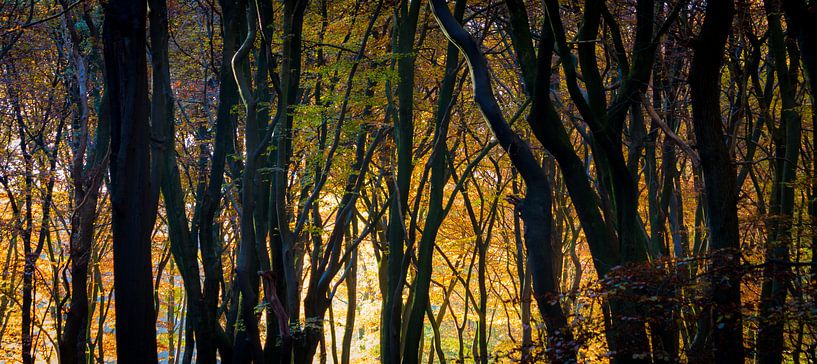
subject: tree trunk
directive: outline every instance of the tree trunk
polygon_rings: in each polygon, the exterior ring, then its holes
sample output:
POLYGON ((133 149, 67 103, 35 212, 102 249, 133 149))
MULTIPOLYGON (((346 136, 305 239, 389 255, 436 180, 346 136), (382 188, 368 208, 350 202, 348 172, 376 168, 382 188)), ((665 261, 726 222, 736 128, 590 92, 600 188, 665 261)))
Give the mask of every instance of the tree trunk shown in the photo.
MULTIPOLYGON (((219 329, 217 312, 219 301, 220 285, 222 281, 221 248, 216 237, 217 231, 215 219, 220 206, 227 155, 233 153, 233 141, 236 122, 232 109, 238 102, 238 91, 231 69, 231 59, 237 49, 239 29, 244 25, 243 14, 235 0, 221 0, 223 39, 221 54, 222 61, 219 70, 219 101, 215 124, 215 134, 211 167, 205 192, 201 202, 197 236, 204 269, 203 291, 205 327, 201 330, 215 332, 219 329)), ((231 361, 231 345, 218 345, 221 360, 225 362, 231 361)))
MULTIPOLYGON (((349 364, 352 341, 354 332, 357 307, 357 265, 358 263, 357 252, 353 252, 349 262, 350 269, 346 278, 347 296, 347 311, 342 342, 341 360, 341 364, 349 364)), ((358 230, 355 226, 356 219, 353 219, 352 230, 358 230)))
POLYGON ((763 364, 781 363, 783 359, 784 342, 785 302, 791 278, 788 265, 791 236, 792 220, 794 209, 794 181, 796 177, 801 138, 801 118, 797 111, 796 92, 796 71, 799 66, 799 57, 792 56, 792 69, 787 64, 787 51, 781 21, 781 13, 780 0, 765 0, 765 4, 769 31, 769 50, 774 60, 774 67, 778 77, 782 106, 781 125, 772 131, 775 155, 774 172, 774 181, 769 206, 770 220, 768 224, 768 235, 766 245, 766 261, 761 295, 758 343, 758 363, 763 364))
POLYGON ((87 95, 87 84, 89 77, 89 61, 81 55, 78 42, 83 41, 74 29, 74 20, 72 14, 66 14, 66 22, 70 30, 72 51, 71 63, 76 70, 71 82, 70 97, 74 106, 72 128, 74 132, 71 143, 73 157, 71 167, 71 178, 73 186, 73 196, 74 212, 71 217, 71 234, 69 238, 70 257, 71 263, 70 304, 63 331, 59 351, 60 361, 66 363, 86 363, 89 346, 89 300, 87 288, 89 263, 92 255, 91 248, 94 236, 94 227, 99 192, 107 166, 110 131, 106 95, 102 96, 101 106, 98 113, 95 145, 89 149, 88 123, 90 107, 87 95))
MULTIPOLYGON (((812 108, 812 141, 817 140, 817 4, 812 2, 807 6, 802 2, 794 0, 783 0, 783 6, 785 11, 788 28, 797 38, 805 71, 805 78, 807 82, 812 108)), ((817 209, 817 179, 812 174, 811 191, 811 199, 808 207, 812 224, 816 223, 817 209)), ((817 254, 812 254, 811 262, 810 285, 813 300, 817 300, 817 254)), ((817 233, 812 232, 811 245, 812 252, 817 251, 817 233)), ((817 157, 812 156, 812 173, 817 173, 817 157)))
POLYGON ((157 363, 155 315, 153 299, 151 260, 151 234, 157 211, 157 186, 152 185, 149 147, 150 135, 145 32, 147 1, 113 0, 105 6, 104 37, 104 51, 106 84, 111 124, 111 150, 110 165, 114 263, 117 357, 123 363, 157 363))
MULTIPOLYGON (((521 223, 521 218, 518 213, 514 213, 513 224, 514 239, 516 247, 516 257, 517 273, 520 284, 519 292, 521 311, 522 340, 520 349, 520 361, 523 363, 529 363, 533 361, 531 350, 533 349, 531 319, 531 296, 532 287, 530 270, 525 258, 525 252, 523 248, 523 239, 521 223)), ((517 180, 517 174, 514 169, 512 172, 512 191, 514 195, 518 195, 519 191, 517 180)))
POLYGON ((459 47, 468 62, 471 73, 475 101, 483 116, 490 126, 498 142, 508 154, 513 164, 524 180, 528 189, 523 205, 522 217, 525 222, 525 239, 532 273, 534 292, 540 311, 547 326, 551 359, 557 362, 576 361, 576 349, 572 334, 558 300, 549 299, 558 296, 558 290, 552 268, 552 257, 550 253, 551 206, 550 187, 542 167, 532 153, 529 146, 514 133, 506 121, 494 96, 487 67, 487 62, 478 45, 456 20, 443 0, 430 0, 432 11, 442 29, 450 41, 459 47))
POLYGON ((707 2, 705 20, 695 45, 689 80, 691 91, 694 128, 703 172, 710 246, 713 258, 710 264, 711 286, 709 294, 712 304, 708 317, 713 320, 711 324, 714 360, 723 363, 742 363, 744 359, 739 271, 740 257, 739 223, 737 213, 737 193, 735 169, 727 149, 720 109, 720 69, 727 38, 731 29, 734 5, 731 1, 707 2))
MULTIPOLYGON (((445 75, 439 90, 435 122, 436 122, 433 146, 430 162, 430 194, 425 224, 419 244, 418 253, 417 270, 413 285, 413 293, 411 297, 408 325, 404 340, 405 344, 403 364, 414 364, 419 362, 420 346, 423 339, 423 325, 426 309, 429 302, 429 291, 433 267, 432 268, 434 246, 438 232, 446 213, 443 207, 444 190, 448 175, 447 166, 448 150, 446 142, 448 131, 450 108, 454 101, 454 89, 457 78, 458 64, 458 51, 455 45, 449 42, 446 55, 445 68, 445 75)), ((455 4, 455 17, 460 23, 465 10, 466 0, 457 0, 455 4)))
MULTIPOLYGON (((152 152, 152 168, 161 190, 165 205, 171 252, 182 277, 188 306, 188 319, 195 334, 198 361, 204 363, 215 363, 216 359, 214 332, 206 323, 204 304, 201 288, 198 260, 198 249, 191 235, 178 166, 176 161, 174 103, 173 92, 170 85, 170 76, 168 48, 167 7, 165 0, 149 0, 150 12, 150 28, 153 95, 151 101, 152 137, 154 141, 152 152)), ((189 342, 185 345, 194 344, 189 342)))
POLYGON ((412 168, 414 123, 413 118, 414 74, 414 43, 421 0, 401 0, 397 6, 396 17, 393 31, 396 35, 396 43, 394 47, 394 53, 396 57, 398 81, 397 90, 398 107, 396 113, 394 132, 397 151, 397 166, 391 188, 391 203, 387 228, 388 244, 388 287, 383 307, 385 312, 381 332, 381 361, 387 364, 396 364, 400 362, 401 354, 401 319, 403 308, 402 296, 404 273, 405 225, 412 168))
POLYGON ((283 294, 281 299, 288 315, 291 324, 299 328, 301 279, 298 273, 300 269, 297 265, 303 261, 299 258, 302 250, 290 228, 290 222, 292 218, 292 209, 287 203, 288 180, 292 153, 292 131, 293 115, 299 102, 298 97, 301 75, 302 37, 303 33, 304 13, 309 0, 285 0, 283 10, 283 30, 284 34, 282 59, 280 73, 281 88, 278 106, 282 116, 275 127, 278 137, 274 142, 276 146, 274 171, 270 196, 270 221, 269 228, 277 262, 272 263, 272 269, 281 280, 283 294))

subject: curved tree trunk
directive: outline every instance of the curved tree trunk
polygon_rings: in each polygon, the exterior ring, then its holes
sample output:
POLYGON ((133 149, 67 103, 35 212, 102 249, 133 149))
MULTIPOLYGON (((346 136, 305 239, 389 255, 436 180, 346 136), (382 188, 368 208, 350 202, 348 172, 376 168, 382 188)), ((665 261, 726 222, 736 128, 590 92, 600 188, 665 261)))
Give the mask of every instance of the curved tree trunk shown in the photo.
POLYGON ((74 105, 73 112, 71 150, 72 150, 71 178, 73 186, 73 196, 74 212, 71 217, 71 233, 69 240, 71 267, 70 305, 60 341, 59 356, 62 363, 85 363, 87 359, 86 352, 89 348, 89 304, 88 289, 89 264, 92 254, 91 249, 94 236, 94 227, 99 192, 107 166, 110 129, 109 121, 105 105, 107 101, 104 95, 97 118, 96 139, 93 146, 89 148, 88 124, 90 109, 87 91, 90 74, 88 58, 82 56, 78 42, 84 41, 75 30, 73 13, 66 13, 65 18, 71 41, 71 63, 76 71, 71 79, 70 98, 74 105))
POLYGON ((703 172, 710 245, 713 256, 710 266, 711 276, 711 288, 709 295, 713 306, 706 315, 710 320, 714 361, 721 363, 742 363, 744 359, 739 271, 740 259, 740 244, 738 227, 736 173, 724 140, 725 136, 720 111, 720 69, 727 38, 731 28, 734 6, 732 0, 708 2, 703 26, 695 46, 689 80, 691 91, 694 128, 703 172))
MULTIPOLYGON (((195 334, 195 344, 197 351, 197 360, 201 363, 216 363, 216 352, 213 326, 207 324, 201 287, 198 260, 198 248, 193 239, 187 217, 183 191, 176 156, 174 102, 170 81, 170 65, 168 47, 167 5, 165 0, 149 0, 150 12, 150 28, 152 76, 153 94, 151 100, 152 137, 154 141, 152 152, 152 166, 163 196, 169 233, 170 249, 182 278, 188 305, 187 319, 195 334)), ((187 342, 186 346, 192 346, 193 342, 187 342)))
MULTIPOLYGON (((216 235, 218 231, 215 220, 220 205, 227 155, 233 153, 233 140, 235 132, 236 118, 232 112, 233 107, 238 103, 238 91, 231 69, 231 59, 238 46, 238 35, 240 27, 243 26, 243 13, 234 0, 222 0, 222 37, 221 64, 219 70, 219 101, 215 124, 215 134, 211 164, 207 185, 201 201, 200 214, 196 234, 202 259, 204 271, 203 291, 205 326, 202 330, 216 332, 221 331, 218 322, 218 311, 220 286, 223 281, 222 275, 221 252, 216 235)), ((231 344, 218 344, 221 361, 231 362, 231 344)))
POLYGON ((527 194, 522 203, 522 217, 525 222, 525 237, 533 280, 534 294, 547 327, 549 352, 551 359, 557 362, 572 362, 576 360, 576 351, 571 330, 558 300, 550 299, 558 296, 558 289, 552 267, 552 258, 550 248, 551 220, 551 192, 545 173, 532 153, 529 146, 514 133, 506 121, 493 94, 486 61, 477 44, 452 15, 444 0, 429 0, 435 17, 449 40, 459 48, 467 60, 471 73, 475 101, 483 116, 490 126, 499 143, 507 153, 527 185, 527 194))
POLYGON ((772 136, 775 159, 772 195, 769 201, 769 209, 768 234, 766 244, 766 261, 761 294, 758 345, 758 363, 763 364, 781 363, 783 359, 785 314, 785 303, 791 280, 791 272, 788 266, 792 235, 793 216, 795 201, 795 181, 801 141, 801 120, 796 99, 797 71, 800 65, 798 55, 787 52, 781 21, 782 8, 779 0, 765 0, 765 4, 769 34, 769 51, 773 58, 775 71, 777 75, 782 108, 779 127, 772 129, 772 136), (791 59, 792 67, 787 64, 787 59, 791 59))
MULTIPOLYGON (((454 89, 457 78, 458 64, 458 50, 454 44, 449 42, 446 55, 445 68, 445 75, 440 88, 435 118, 436 124, 431 159, 430 194, 428 204, 428 211, 422 235, 419 241, 417 270, 413 285, 406 333, 404 339, 405 346, 404 350, 403 363, 419 363, 420 348, 423 338, 423 324, 429 299, 429 290, 433 269, 432 265, 434 246, 439 229, 447 212, 443 207, 444 190, 448 175, 447 166, 448 150, 446 142, 450 117, 450 106, 454 101, 454 89)), ((455 4, 455 18, 461 23, 465 9, 466 0, 457 0, 455 4)))

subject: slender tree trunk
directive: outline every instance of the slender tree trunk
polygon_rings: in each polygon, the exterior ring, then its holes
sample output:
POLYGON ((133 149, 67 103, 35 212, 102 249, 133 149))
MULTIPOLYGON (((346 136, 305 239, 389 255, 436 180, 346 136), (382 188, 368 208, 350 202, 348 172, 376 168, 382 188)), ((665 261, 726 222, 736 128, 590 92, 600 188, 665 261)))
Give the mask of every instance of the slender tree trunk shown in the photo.
MULTIPOLYGON (((258 93, 254 87, 249 55, 256 40, 259 24, 256 2, 248 1, 245 8, 247 30, 243 42, 232 59, 232 69, 244 108, 244 163, 240 179, 240 210, 239 233, 240 239, 235 271, 235 279, 239 296, 234 303, 238 316, 233 345, 234 358, 235 362, 264 362, 264 355, 260 339, 259 324, 255 312, 259 296, 259 278, 257 273, 263 265, 262 260, 267 255, 266 250, 260 251, 258 245, 255 220, 256 198, 256 174, 259 162, 258 153, 261 141, 257 107, 259 102, 258 93)), ((259 68, 257 72, 266 76, 267 69, 259 68)), ((260 54, 257 59, 260 65, 266 54, 260 54)), ((265 87, 257 84, 256 88, 265 87)), ((265 76, 262 82, 266 83, 265 76)))
POLYGON ((60 350, 60 361, 67 363, 85 363, 88 346, 88 312, 89 302, 87 289, 88 281, 88 269, 91 256, 91 248, 94 236, 94 225, 99 191, 107 161, 108 137, 109 126, 106 121, 107 116, 100 116, 100 126, 97 131, 97 152, 96 157, 84 176, 77 176, 74 196, 75 210, 71 220, 72 231, 69 242, 71 258, 71 301, 63 332, 60 350))
MULTIPOLYGON (((423 232, 419 242, 417 272, 414 281, 407 329, 404 340, 405 344, 403 364, 413 364, 419 362, 420 347, 423 337, 423 324, 426 308, 429 303, 429 290, 433 269, 432 265, 434 246, 438 232, 446 213, 443 207, 444 190, 448 175, 447 166, 448 150, 446 142, 447 137, 451 106, 454 102, 454 90, 457 78, 458 64, 458 50, 454 44, 449 42, 446 55, 445 74, 440 87, 435 120, 436 122, 433 146, 430 162, 431 166, 429 207, 423 232)), ((457 0, 455 4, 455 17, 458 22, 462 20, 467 0, 457 0)))
MULTIPOLYGON (((353 252, 349 262, 350 268, 346 278, 347 298, 347 310, 342 343, 341 360, 341 364, 349 364, 350 360, 351 348, 355 325, 357 306, 357 274, 358 256, 357 252, 353 252)), ((352 231, 357 231, 356 223, 357 219, 353 217, 352 224, 352 231)), ((357 236, 356 233, 351 236, 357 236)), ((352 239, 348 239, 350 242, 352 239)))
POLYGON ((183 280, 183 284, 188 300, 188 317, 195 334, 198 361, 204 363, 215 363, 216 355, 213 330, 209 330, 206 322, 197 255, 198 249, 192 238, 187 216, 183 192, 178 167, 176 162, 174 104, 173 92, 170 85, 170 73, 168 47, 167 10, 166 0, 149 0, 150 10, 150 28, 153 95, 151 101, 152 137, 154 141, 152 152, 152 166, 154 177, 161 189, 166 212, 172 254, 183 280))
MULTIPOLYGON (((532 297, 531 293, 532 289, 530 269, 527 264, 523 247, 523 242, 521 222, 521 218, 518 213, 514 213, 513 224, 514 237, 516 248, 516 261, 518 277, 520 283, 519 292, 521 311, 522 338, 520 350, 520 358, 522 363, 530 363, 533 359, 531 349, 533 349, 531 319, 531 301, 532 297)), ((512 171, 512 191, 515 196, 520 192, 517 183, 516 170, 512 171)))
POLYGON ((396 38, 394 53, 396 57, 398 81, 397 88, 397 97, 398 105, 394 131, 397 151, 397 167, 391 182, 391 205, 389 211, 389 222, 387 230, 388 242, 388 285, 387 294, 384 298, 384 318, 381 331, 381 361, 386 364, 396 364, 400 362, 401 354, 401 337, 403 302, 402 303, 404 254, 406 235, 405 219, 408 208, 408 196, 413 166, 413 136, 414 132, 413 109, 415 63, 414 44, 421 0, 400 0, 396 8, 396 19, 393 30, 396 38))
POLYGON ((790 268, 785 264, 789 261, 792 221, 794 209, 794 181, 796 177, 801 138, 801 119, 797 110, 796 95, 796 70, 799 66, 799 57, 792 57, 792 69, 787 64, 787 54, 785 40, 780 18, 782 11, 779 0, 765 0, 765 4, 769 31, 769 51, 773 56, 775 70, 778 76, 778 81, 782 103, 781 125, 771 132, 775 150, 774 183, 769 205, 770 220, 768 224, 768 239, 766 243, 766 262, 761 295, 758 343, 758 362, 762 364, 781 363, 783 359, 784 341, 785 303, 791 278, 790 268))
MULTIPOLYGON (((231 68, 231 59, 237 49, 239 29, 244 26, 243 13, 235 0, 222 0, 222 37, 221 64, 219 70, 219 102, 217 110, 213 151, 207 186, 201 202, 200 217, 197 234, 204 270, 203 294, 205 326, 202 331, 215 332, 219 330, 217 309, 219 304, 220 284, 222 280, 221 249, 218 244, 216 223, 215 219, 220 206, 226 161, 228 155, 233 153, 233 140, 235 131, 236 117, 232 112, 233 108, 239 101, 237 87, 231 68)), ((221 361, 231 362, 231 345, 218 344, 221 361)))
POLYGON ((493 94, 486 60, 475 41, 457 22, 443 0, 429 0, 435 17, 448 38, 460 49, 468 62, 471 73, 475 101, 492 130, 499 143, 507 153, 527 185, 527 195, 523 201, 522 217, 525 222, 525 239, 528 253, 529 266, 532 271, 534 293, 541 313, 546 323, 549 337, 548 343, 552 360, 559 362, 576 361, 576 348, 574 344, 572 334, 558 300, 551 299, 558 296, 558 288, 553 274, 550 247, 551 235, 551 204, 550 187, 542 167, 532 153, 529 146, 514 133, 506 121, 493 94))
POLYGON ((280 101, 278 107, 282 113, 276 129, 277 138, 275 142, 276 147, 275 168, 276 172, 273 176, 270 198, 270 230, 274 248, 280 252, 273 253, 279 257, 281 265, 273 264, 273 271, 282 270, 275 275, 283 278, 281 282, 284 294, 282 300, 291 324, 299 328, 301 280, 298 267, 301 248, 290 228, 292 209, 287 204, 288 179, 292 153, 293 115, 299 102, 298 98, 301 76, 302 41, 304 18, 304 13, 309 0, 285 0, 283 10, 283 53, 280 72, 281 91, 278 96, 280 101))
MULTIPOLYGON (((812 143, 817 139, 817 5, 813 1, 807 5, 803 2, 792 0, 783 0, 783 7, 786 13, 786 18, 789 31, 796 36, 805 71, 805 78, 807 82, 812 108, 812 143)), ((812 224, 817 223, 817 185, 817 178, 812 174, 811 186, 811 199, 808 207, 812 224)), ((817 254, 812 254, 810 278, 810 287, 812 294, 812 300, 817 300, 817 254)), ((817 233, 812 232, 811 241, 812 252, 817 251, 817 233)), ((817 156, 812 155, 812 173, 817 173, 817 156)))
POLYGON ((110 131, 106 95, 102 96, 101 106, 98 112, 95 146, 89 148, 88 120, 90 115, 87 85, 90 77, 90 62, 81 54, 78 43, 83 40, 75 30, 75 23, 72 14, 66 14, 66 23, 70 30, 72 51, 70 60, 76 71, 71 83, 70 97, 74 106, 72 128, 74 132, 71 142, 73 157, 71 167, 71 176, 73 187, 74 212, 71 217, 71 234, 69 238, 70 259, 71 261, 70 304, 62 334, 59 356, 62 363, 85 363, 90 350, 89 341, 89 299, 87 290, 89 273, 88 269, 92 254, 91 249, 94 236, 94 227, 99 192, 107 166, 110 131))

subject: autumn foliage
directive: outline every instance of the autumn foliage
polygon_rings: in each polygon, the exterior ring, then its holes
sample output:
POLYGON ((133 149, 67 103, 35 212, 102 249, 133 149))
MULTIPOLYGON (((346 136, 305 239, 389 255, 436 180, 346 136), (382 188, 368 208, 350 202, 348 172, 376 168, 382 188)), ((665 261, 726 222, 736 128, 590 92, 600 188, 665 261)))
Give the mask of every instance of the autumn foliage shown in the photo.
POLYGON ((817 44, 817 3, 813 0, 194 0, 7 0, 0 2, 0 362, 249 363, 597 363, 817 363, 817 44))

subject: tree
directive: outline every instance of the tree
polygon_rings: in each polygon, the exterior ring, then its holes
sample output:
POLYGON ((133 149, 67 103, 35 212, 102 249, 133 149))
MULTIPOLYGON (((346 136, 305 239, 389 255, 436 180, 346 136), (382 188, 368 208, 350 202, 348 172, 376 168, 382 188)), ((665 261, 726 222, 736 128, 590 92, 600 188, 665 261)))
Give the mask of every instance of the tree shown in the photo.
POLYGON ((430 0, 435 17, 449 40, 460 48, 471 69, 472 83, 475 101, 481 112, 493 131, 499 143, 508 153, 512 161, 527 185, 527 194, 522 203, 521 215, 525 225, 525 238, 531 261, 543 264, 530 265, 533 270, 534 291, 543 317, 547 323, 552 359, 560 362, 567 361, 575 361, 575 349, 571 332, 567 324, 567 320, 558 303, 553 301, 550 296, 557 294, 549 252, 545 247, 550 241, 551 202, 550 189, 547 179, 539 163, 530 151, 530 147, 513 132, 505 120, 493 94, 487 68, 487 63, 477 44, 454 18, 444 1, 430 0))
POLYGON ((114 263, 114 285, 117 293, 116 298, 117 354, 119 359, 125 362, 157 362, 155 312, 153 301, 151 258, 151 235, 157 212, 158 187, 152 178, 150 162, 150 133, 145 33, 147 1, 110 1, 105 8, 105 19, 103 27, 105 70, 105 80, 111 129, 110 184, 112 212, 114 263))
POLYGON ((70 147, 73 154, 71 172, 74 193, 73 200, 75 212, 72 216, 71 223, 72 232, 70 236, 71 276, 70 305, 62 335, 60 351, 60 360, 67 363, 86 363, 89 335, 89 300, 87 288, 92 245, 95 232, 94 223, 96 219, 100 189, 107 169, 110 132, 109 118, 106 101, 102 102, 97 113, 95 140, 91 143, 90 123, 92 106, 87 94, 89 86, 99 79, 97 74, 103 65, 92 63, 90 59, 99 57, 95 47, 91 54, 86 54, 80 44, 99 34, 86 35, 78 33, 74 16, 71 11, 66 11, 65 18, 70 41, 71 58, 70 63, 75 71, 69 82, 73 117, 71 128, 74 132, 70 147))
POLYGON ((123 362, 335 362, 438 363, 451 362, 609 362, 616 363, 739 362, 751 359, 765 363, 810 361, 816 347, 817 153, 805 119, 815 119, 814 0, 668 1, 382 1, 55 1, 9 0, 0 3, 0 263, 0 361, 123 362))
POLYGON ((706 198, 707 224, 712 259, 710 263, 710 297, 712 305, 705 314, 712 333, 713 359, 720 362, 738 363, 744 360, 739 268, 740 260, 740 246, 737 207, 737 190, 734 166, 726 149, 720 106, 719 88, 722 59, 734 11, 734 4, 730 1, 708 2, 704 22, 695 44, 690 78, 691 100, 696 140, 701 158, 706 198))

